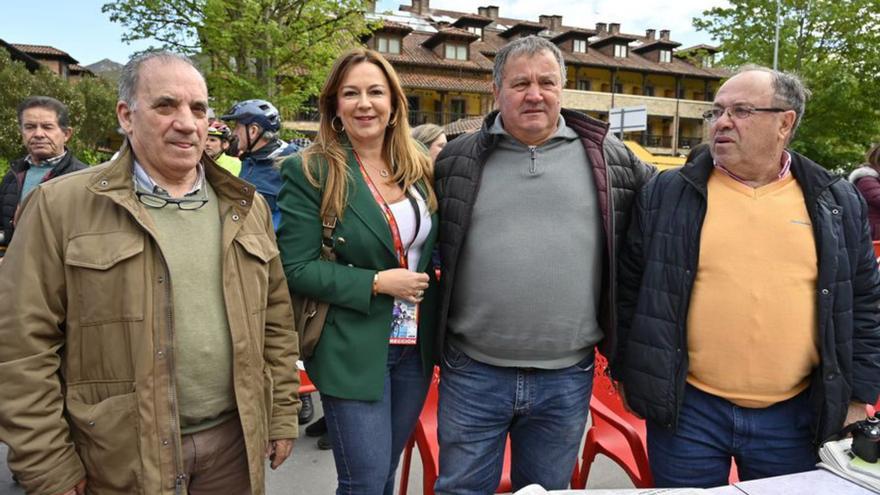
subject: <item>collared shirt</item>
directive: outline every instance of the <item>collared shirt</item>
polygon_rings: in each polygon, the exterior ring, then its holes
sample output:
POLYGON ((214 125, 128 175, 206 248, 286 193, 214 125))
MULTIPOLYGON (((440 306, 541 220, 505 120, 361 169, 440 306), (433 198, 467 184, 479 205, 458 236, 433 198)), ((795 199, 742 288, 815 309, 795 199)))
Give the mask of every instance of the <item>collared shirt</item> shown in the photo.
POLYGON ((29 153, 25 158, 26 163, 30 166, 49 167, 49 166, 53 167, 59 163, 66 155, 69 151, 65 148, 64 152, 59 155, 43 160, 39 163, 35 163, 35 162, 29 153))
MULTIPOLYGON (((780 161, 781 169, 774 182, 781 180, 787 177, 790 172, 791 162, 791 155, 784 149, 780 161)), ((746 185, 752 187, 749 183, 716 161, 714 161, 714 167, 738 182, 746 185)))
MULTIPOLYGON (((156 183, 149 175, 145 169, 141 166, 137 160, 134 160, 134 178, 136 187, 142 190, 158 195, 171 198, 170 194, 156 183)), ((198 174, 197 178, 192 187, 184 196, 192 196, 199 192, 204 187, 205 176, 204 167, 200 162, 197 166, 198 174)))

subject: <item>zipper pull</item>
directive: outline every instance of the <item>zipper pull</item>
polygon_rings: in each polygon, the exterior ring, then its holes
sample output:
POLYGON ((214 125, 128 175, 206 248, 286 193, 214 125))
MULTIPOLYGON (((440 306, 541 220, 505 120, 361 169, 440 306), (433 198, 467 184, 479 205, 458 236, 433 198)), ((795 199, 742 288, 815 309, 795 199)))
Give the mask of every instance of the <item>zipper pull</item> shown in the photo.
POLYGON ((529 146, 530 155, 531 161, 529 170, 531 175, 536 175, 537 172, 536 167, 536 160, 537 146, 529 146))

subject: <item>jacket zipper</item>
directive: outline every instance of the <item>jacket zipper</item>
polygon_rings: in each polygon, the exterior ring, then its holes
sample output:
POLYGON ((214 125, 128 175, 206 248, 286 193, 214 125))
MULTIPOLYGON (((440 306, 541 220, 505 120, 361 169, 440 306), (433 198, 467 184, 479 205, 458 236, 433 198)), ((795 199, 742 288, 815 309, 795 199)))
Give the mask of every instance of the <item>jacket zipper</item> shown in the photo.
POLYGON ((175 494, 183 493, 186 476, 184 472, 180 452, 182 448, 180 444, 179 423, 176 390, 176 369, 174 364, 173 299, 170 270, 163 255, 159 249, 165 271, 166 282, 165 289, 167 309, 166 313, 167 319, 167 325, 166 329, 167 335, 166 357, 169 374, 169 394, 171 433, 173 439, 173 456, 175 468, 177 472, 175 476, 175 494))
POLYGON ((530 175, 537 175, 536 158, 537 150, 537 146, 528 146, 530 154, 530 167, 529 169, 530 175))

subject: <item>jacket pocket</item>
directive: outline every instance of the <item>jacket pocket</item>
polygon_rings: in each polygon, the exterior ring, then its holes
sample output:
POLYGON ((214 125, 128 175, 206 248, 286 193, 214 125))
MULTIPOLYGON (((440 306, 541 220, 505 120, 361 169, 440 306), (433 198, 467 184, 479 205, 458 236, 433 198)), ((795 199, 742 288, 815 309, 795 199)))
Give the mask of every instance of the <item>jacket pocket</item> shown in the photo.
POLYGON ((143 467, 141 462, 139 416, 137 412, 137 400, 134 392, 111 396, 91 405, 75 389, 86 385, 71 387, 67 400, 67 410, 71 424, 71 433, 78 452, 88 474, 88 487, 90 492, 117 494, 139 494, 143 492, 143 467))
POLYGON ((74 284, 79 321, 82 326, 129 321, 142 321, 144 317, 145 278, 144 235, 138 232, 111 232, 107 233, 86 234, 70 239, 67 245, 65 255, 65 264, 70 274, 69 280, 74 284))
POLYGON ((254 313, 265 310, 267 303, 269 272, 269 263, 280 254, 278 248, 268 235, 260 234, 243 234, 235 238, 235 242, 239 247, 240 256, 238 256, 239 270, 248 311, 254 313))

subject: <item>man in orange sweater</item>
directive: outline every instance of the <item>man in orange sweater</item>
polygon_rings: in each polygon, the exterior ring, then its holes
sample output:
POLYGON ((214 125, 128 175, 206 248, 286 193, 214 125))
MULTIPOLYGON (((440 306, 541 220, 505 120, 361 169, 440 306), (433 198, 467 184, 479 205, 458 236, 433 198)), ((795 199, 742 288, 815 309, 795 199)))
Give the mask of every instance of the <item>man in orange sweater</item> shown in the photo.
POLYGON ((648 454, 657 487, 726 485, 732 457, 737 462, 740 478, 746 480, 814 469, 817 445, 848 423, 865 417, 865 403, 875 403, 880 391, 880 282, 866 219, 866 206, 854 187, 803 156, 786 149, 802 117, 809 93, 795 76, 751 65, 724 82, 705 118, 711 125, 710 149, 679 170, 660 174, 640 194, 620 265, 619 344, 612 371, 623 387, 629 406, 648 421, 648 454))

